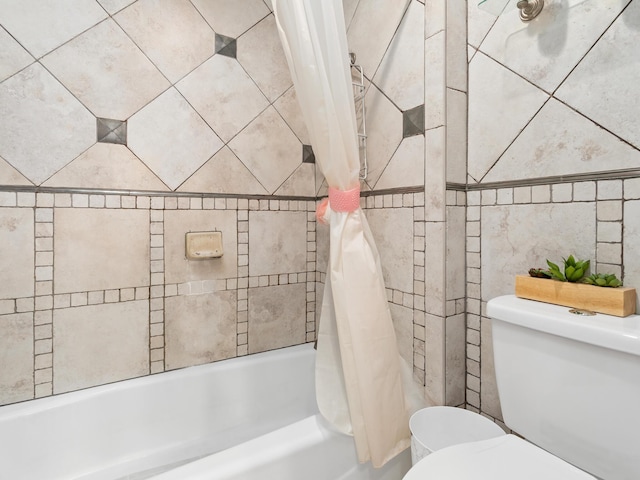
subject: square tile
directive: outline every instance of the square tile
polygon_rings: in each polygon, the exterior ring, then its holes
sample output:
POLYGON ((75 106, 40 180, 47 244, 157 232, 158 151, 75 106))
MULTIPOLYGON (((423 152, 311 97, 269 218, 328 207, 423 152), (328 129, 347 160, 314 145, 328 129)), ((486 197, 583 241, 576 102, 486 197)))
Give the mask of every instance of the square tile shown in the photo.
POLYGON ((307 259, 307 212, 275 211, 250 211, 249 216, 249 250, 250 254, 249 275, 254 276, 289 273, 296 273, 306 271, 307 259))
POLYGON ((160 179, 172 189, 176 189, 222 147, 223 143, 199 115, 177 90, 172 87, 128 120, 128 146, 160 179))
POLYGON ((0 270, 3 274, 3 279, 0 283, 0 299, 8 299, 33 296, 34 292, 34 266, 35 262, 34 245, 34 210, 27 208, 0 208, 0 251, 0 270))
POLYGON ((413 257, 414 253, 413 220, 413 208, 394 208, 392 209, 380 209, 368 210, 366 218, 380 255, 384 280, 387 287, 404 292, 413 292, 413 257))
POLYGON ((173 84, 194 69, 214 54, 215 33, 189 0, 139 0, 113 17, 145 54, 173 84))
POLYGON ((4 367, 0 368, 0 405, 31 399, 34 393, 33 364, 34 360, 33 313, 19 313, 21 314, 0 315, 0 364, 4 367))
POLYGON ((42 62, 58 79, 67 88, 97 117, 125 120, 166 89, 170 84, 158 70, 113 20, 107 20, 72 40, 60 48, 43 58, 42 62))
POLYGON ((235 291, 223 291, 219 292, 196 295, 183 295, 165 298, 165 362, 167 370, 202 364, 229 358, 236 356, 236 309, 237 295, 235 291))
POLYGON ((530 268, 545 267, 547 258, 556 263, 571 253, 578 258, 595 259, 596 249, 596 228, 595 207, 593 203, 583 202, 579 203, 562 203, 483 207, 481 232, 482 244, 482 299, 486 301, 497 296, 513 293, 514 275, 526 273, 530 268), (555 231, 558 225, 563 225, 561 236, 545 236, 541 242, 540 232, 555 231))
POLYGON ((255 353, 298 344, 304 343, 306 338, 306 286, 302 284, 253 288, 249 289, 248 304, 248 331, 249 353, 255 353))
POLYGON ((54 393, 60 393, 112 382, 149 374, 149 352, 148 301, 135 301, 133 302, 102 304, 54 310, 53 327, 53 349, 55 353, 53 361, 54 382, 54 393))
POLYGON ((149 264, 149 212, 144 210, 86 209, 56 208, 55 212, 54 243, 56 247, 54 253, 54 282, 56 294, 132 287, 148 286, 150 281, 149 264))
POLYGON ((95 117, 75 98, 44 68, 36 62, 0 84, 0 103, 4 112, 0 117, 0 155, 28 179, 38 185, 95 143, 95 117))
POLYGON ((237 61, 227 56, 215 55, 178 83, 176 87, 223 141, 227 142, 235 136, 268 106, 269 102, 237 61))
POLYGON ((37 0, 25 0, 18 2, 5 0, 0 3, 0 22, 12 36, 18 40, 34 57, 39 58, 107 17, 107 13, 95 1, 75 0, 61 0, 54 2, 43 3, 37 0))
POLYGON ((274 193, 301 163, 300 152, 300 142, 273 107, 269 107, 254 120, 238 135, 228 144, 231 149, 269 193, 274 193))

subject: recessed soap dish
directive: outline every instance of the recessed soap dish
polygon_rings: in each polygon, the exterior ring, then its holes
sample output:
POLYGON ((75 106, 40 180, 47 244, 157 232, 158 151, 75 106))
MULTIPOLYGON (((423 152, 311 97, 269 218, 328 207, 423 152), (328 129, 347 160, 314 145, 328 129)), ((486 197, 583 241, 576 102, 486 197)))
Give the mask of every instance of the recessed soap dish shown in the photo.
POLYGON ((188 232, 185 236, 185 250, 186 258, 190 260, 202 260, 206 259, 219 258, 223 256, 222 232, 215 231, 213 232, 188 232))

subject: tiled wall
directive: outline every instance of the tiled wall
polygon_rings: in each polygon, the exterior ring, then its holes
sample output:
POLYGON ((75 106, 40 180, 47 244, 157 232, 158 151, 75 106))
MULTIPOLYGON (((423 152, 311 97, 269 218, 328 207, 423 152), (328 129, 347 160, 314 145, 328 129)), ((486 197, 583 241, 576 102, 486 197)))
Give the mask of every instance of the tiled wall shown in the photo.
MULTIPOLYGON (((0 405, 314 340, 317 302, 323 286, 322 230, 315 231, 315 197, 326 188, 308 153, 308 135, 302 122, 268 1, 65 0, 48 6, 30 1, 0 7, 0 242, 0 273, 0 405), (184 254, 185 232, 222 230, 225 253, 221 260, 187 261, 184 254)), ((413 363, 417 378, 424 383, 424 148, 424 2, 417 1, 344 0, 350 46, 365 69, 369 174, 362 190, 378 190, 363 200, 382 248, 389 294, 404 358, 413 363), (399 244, 403 254, 400 268, 394 255, 399 244)))
POLYGON ((614 272, 629 286, 640 287, 640 262, 638 216, 640 205, 640 124, 637 117, 640 94, 637 78, 640 68, 635 41, 640 23, 640 1, 607 2, 548 0, 540 17, 529 25, 520 22, 514 9, 497 18, 477 10, 475 2, 469 2, 469 123, 466 251, 467 269, 467 406, 499 420, 501 415, 495 382, 490 321, 485 315, 486 302, 495 296, 513 293, 515 275, 525 273, 531 267, 546 267, 546 258, 558 262, 569 254, 592 260, 592 272, 614 272))

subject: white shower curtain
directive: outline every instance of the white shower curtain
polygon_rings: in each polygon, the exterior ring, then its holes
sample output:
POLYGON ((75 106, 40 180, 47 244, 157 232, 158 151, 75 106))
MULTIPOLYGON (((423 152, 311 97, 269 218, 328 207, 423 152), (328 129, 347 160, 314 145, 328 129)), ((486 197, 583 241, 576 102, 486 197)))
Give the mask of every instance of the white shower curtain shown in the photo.
POLYGON ((324 217, 330 223, 330 256, 318 333, 316 380, 318 403, 322 414, 340 430, 353 434, 360 462, 370 461, 378 468, 409 446, 408 414, 405 405, 401 368, 395 333, 387 303, 379 256, 365 217, 359 206, 359 160, 354 102, 342 4, 341 0, 272 0, 279 32, 303 115, 318 164, 330 187, 329 206, 324 217))

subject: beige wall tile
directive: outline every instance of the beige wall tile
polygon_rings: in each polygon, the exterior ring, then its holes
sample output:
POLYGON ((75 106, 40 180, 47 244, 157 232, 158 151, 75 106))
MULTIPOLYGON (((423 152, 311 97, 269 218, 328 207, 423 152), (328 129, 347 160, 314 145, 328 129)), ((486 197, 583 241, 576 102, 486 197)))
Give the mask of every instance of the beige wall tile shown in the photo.
POLYGON ((249 216, 249 275, 254 276, 287 273, 294 273, 306 271, 307 243, 307 212, 259 211, 250 211, 249 216))
POLYGON ((205 280, 212 280, 228 278, 237 276, 237 229, 236 212, 229 210, 173 210, 165 211, 164 220, 165 276, 165 282, 169 284, 205 280), (224 254, 221 258, 202 260, 187 260, 185 253, 185 234, 189 232, 200 232, 203 231, 218 231, 222 232, 224 254))
POLYGON ((246 31, 269 13, 267 6, 260 0, 247 0, 240 2, 225 0, 193 0, 192 2, 211 26, 218 33, 229 37, 236 38, 246 31))
POLYGON ((425 320, 425 398, 428 405, 444 405, 446 400, 445 393, 446 366, 445 361, 446 348, 445 345, 445 319, 441 317, 427 314, 425 320))
POLYGON ((28 50, 37 58, 59 46, 106 17, 106 13, 96 2, 87 2, 80 0, 62 0, 44 5, 36 0, 25 0, 20 2, 12 4, 10 8, 3 6, 2 22, 6 29, 28 50))
POLYGON ((286 59, 278 34, 274 15, 270 15, 258 23, 238 39, 237 46, 237 59, 268 99, 272 103, 291 86, 292 82, 286 59))
POLYGON ((115 19, 136 44, 171 82, 177 81, 214 54, 215 34, 193 5, 187 0, 175 0, 170 2, 155 0, 141 0, 116 15, 115 19))
POLYGON ((424 5, 416 0, 412 0, 382 61, 373 78, 373 82, 403 111, 408 110, 424 103, 424 50, 415 47, 422 44, 424 39, 425 11, 424 5))
POLYGON ((408 138, 404 138, 397 149, 375 185, 376 190, 382 189, 404 187, 410 187, 422 184, 424 178, 425 152, 425 137, 422 135, 416 135, 408 138))
POLYGON ((446 364, 445 371, 446 405, 457 406, 463 404, 465 400, 466 347, 465 346, 466 331, 465 324, 465 314, 463 313, 447 318, 445 322, 446 364))
POLYGON ((297 344, 305 342, 306 317, 305 284, 294 284, 281 286, 249 288, 248 309, 249 326, 248 331, 249 353, 255 353, 297 344))
POLYGON ((269 194, 248 169, 226 145, 210 159, 188 179, 181 185, 178 191, 191 192, 220 193, 255 194, 264 195, 269 194))
POLYGON ((95 143, 96 133, 96 121, 89 111, 74 97, 40 64, 35 63, 0 84, 0 103, 5 113, 0 116, 0 155, 8 162, 35 184, 40 184, 58 170, 95 143))
POLYGON ((0 208, 0 251, 0 268, 3 278, 0 284, 0 299, 27 297, 34 294, 34 216, 33 209, 23 208, 0 208))
POLYGON ((28 65, 34 61, 33 57, 18 43, 4 29, 0 28, 0 54, 0 81, 2 81, 28 65))
POLYGON ((33 364, 34 345, 33 330, 33 313, 22 313, 9 315, 0 315, 0 366, 0 405, 16 402, 33 398, 34 393, 33 364))
POLYGON ((409 308, 394 304, 389 304, 389 306, 396 336, 398 349, 401 356, 409 365, 413 365, 413 345, 414 341, 413 328, 413 310, 409 308))
POLYGON ((447 207, 446 238, 446 299, 451 300, 465 297, 465 265, 466 241, 464 233, 465 231, 465 207, 447 207))
POLYGON ((75 160, 60 170, 42 185, 53 187, 72 187, 106 189, 114 189, 149 190, 164 191, 168 190, 167 186, 144 165, 126 146, 122 145, 103 143, 96 143, 75 160))
POLYGON ((54 276, 55 294, 132 287, 148 286, 150 273, 149 267, 150 257, 149 212, 144 210, 83 209, 56 208, 55 213, 54 240, 55 245, 54 260, 54 276))
POLYGON ((159 96, 128 120, 128 147, 166 184, 172 189, 176 189, 222 147, 223 143, 201 117, 174 87, 159 96), (181 135, 175 135, 176 129, 180 131, 181 135))
POLYGON ((545 267, 547 258, 557 263, 571 254, 581 259, 595 259, 595 245, 596 230, 595 207, 593 203, 545 204, 483 207, 481 232, 482 244, 482 300, 488 300, 499 295, 512 294, 515 275, 525 273, 532 267, 545 267), (561 234, 540 236, 540 232, 560 232, 561 234))
POLYGON ((148 302, 143 301, 96 305, 54 310, 53 323, 53 352, 54 350, 53 369, 54 394, 149 374, 149 353, 148 302))
POLYGON ((386 287, 413 294, 413 208, 393 208, 391 209, 375 209, 366 211, 367 219, 377 246, 380 256, 386 287))
POLYGON ((221 139, 226 142, 230 140, 262 111, 269 105, 268 101, 242 67, 235 59, 222 55, 214 55, 177 84, 177 88, 203 117, 221 139))
POLYGON ((302 146, 298 139, 273 107, 268 107, 228 144, 231 149, 269 193, 274 193, 302 162, 302 146))
POLYGON ((237 296, 236 291, 222 291, 208 294, 169 297, 165 299, 165 354, 166 370, 207 363, 236 356, 236 308, 237 296))
POLYGON ((127 35, 113 20, 109 19, 80 35, 45 57, 43 63, 95 116, 120 120, 125 120, 168 87, 169 83, 127 35))

